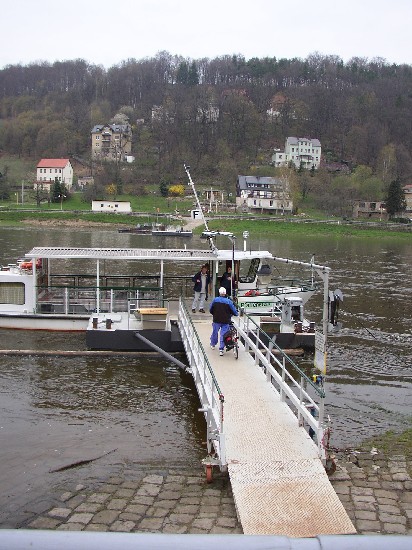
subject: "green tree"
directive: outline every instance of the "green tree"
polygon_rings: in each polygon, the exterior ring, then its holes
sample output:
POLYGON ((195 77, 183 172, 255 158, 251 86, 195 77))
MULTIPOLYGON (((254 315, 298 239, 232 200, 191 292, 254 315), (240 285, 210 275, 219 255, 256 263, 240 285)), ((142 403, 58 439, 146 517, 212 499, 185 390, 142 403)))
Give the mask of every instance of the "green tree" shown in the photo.
POLYGON ((386 199, 386 208, 389 218, 393 218, 396 214, 402 214, 406 209, 406 203, 404 193, 399 179, 398 179, 391 182, 388 189, 388 193, 386 199))
POLYGON ((40 207, 41 203, 42 202, 46 202, 46 201, 50 202, 50 195, 48 191, 44 189, 42 185, 37 184, 35 194, 37 207, 40 207))
POLYGON ((4 200, 5 199, 9 199, 10 195, 10 188, 7 179, 8 168, 6 165, 0 172, 0 199, 4 200))
POLYGON ((396 150, 395 145, 391 143, 383 147, 380 152, 377 161, 377 172, 385 184, 385 186, 387 185, 397 177, 398 173, 396 150))
POLYGON ((360 164, 350 176, 350 181, 358 199, 370 201, 381 200, 383 193, 383 181, 372 173, 372 168, 360 164))
POLYGON ((167 197, 169 193, 169 187, 170 181, 168 181, 164 178, 162 178, 160 182, 159 187, 160 193, 162 197, 167 197))
POLYGON ((190 86, 195 86, 199 84, 199 77, 196 64, 194 60, 189 67, 187 78, 187 84, 190 86))
POLYGON ((184 84, 185 86, 188 82, 188 77, 189 69, 188 65, 186 61, 184 61, 179 64, 176 75, 176 81, 180 84, 184 84))
POLYGON ((50 199, 52 203, 62 202, 68 198, 69 194, 64 184, 56 177, 53 185, 51 191, 51 197, 50 199))

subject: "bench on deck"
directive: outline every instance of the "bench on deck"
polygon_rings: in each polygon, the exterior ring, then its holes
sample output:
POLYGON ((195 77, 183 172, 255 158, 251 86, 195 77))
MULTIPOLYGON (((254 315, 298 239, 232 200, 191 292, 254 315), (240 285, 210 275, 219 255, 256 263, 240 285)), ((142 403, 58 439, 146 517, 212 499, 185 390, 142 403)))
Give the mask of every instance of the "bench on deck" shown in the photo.
POLYGON ((282 319, 278 316, 275 316, 271 317, 261 317, 260 322, 260 327, 267 333, 274 333, 276 334, 280 332, 281 320, 282 319))
POLYGON ((153 307, 149 308, 138 308, 135 312, 135 316, 141 320, 142 324, 142 328, 147 329, 165 329, 168 313, 168 309, 161 307, 153 307))

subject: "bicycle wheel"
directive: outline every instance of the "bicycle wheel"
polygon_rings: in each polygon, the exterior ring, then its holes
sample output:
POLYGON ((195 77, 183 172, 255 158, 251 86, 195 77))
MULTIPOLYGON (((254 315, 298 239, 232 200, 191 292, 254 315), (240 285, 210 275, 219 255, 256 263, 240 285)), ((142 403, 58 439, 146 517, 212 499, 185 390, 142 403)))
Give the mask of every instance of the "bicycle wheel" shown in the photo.
POLYGON ((234 353, 235 359, 238 359, 238 344, 237 341, 234 345, 233 351, 234 353))

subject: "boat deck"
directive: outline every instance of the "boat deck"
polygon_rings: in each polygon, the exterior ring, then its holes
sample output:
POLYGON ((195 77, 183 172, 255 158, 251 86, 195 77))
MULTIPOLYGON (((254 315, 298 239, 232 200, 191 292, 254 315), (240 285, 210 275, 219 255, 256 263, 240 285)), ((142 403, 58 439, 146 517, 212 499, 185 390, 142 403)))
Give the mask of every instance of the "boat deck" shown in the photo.
POLYGON ((270 534, 294 537, 311 537, 321 534, 347 534, 356 532, 345 510, 331 485, 321 461, 317 455, 317 449, 305 430, 297 426, 297 421, 286 404, 282 403, 273 387, 267 383, 263 372, 255 366, 253 359, 240 344, 238 361, 230 351, 220 358, 218 350, 211 350, 209 342, 211 330, 211 316, 207 314, 193 314, 193 321, 225 399, 224 418, 224 431, 226 439, 226 453, 229 473, 238 514, 245 534, 270 534))

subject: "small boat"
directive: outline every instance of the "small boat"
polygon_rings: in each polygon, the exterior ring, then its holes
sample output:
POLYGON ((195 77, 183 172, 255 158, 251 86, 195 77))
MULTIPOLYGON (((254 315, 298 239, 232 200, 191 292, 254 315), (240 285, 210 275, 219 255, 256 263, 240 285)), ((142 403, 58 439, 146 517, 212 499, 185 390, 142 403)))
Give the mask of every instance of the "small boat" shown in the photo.
POLYGON ((192 230, 186 230, 182 227, 179 228, 174 226, 170 226, 168 227, 156 229, 153 229, 151 234, 154 236, 174 236, 187 237, 191 237, 194 235, 193 234, 192 230))
POLYGON ((118 231, 120 233, 134 233, 144 235, 150 235, 155 227, 159 227, 159 224, 137 224, 136 226, 127 228, 119 228, 118 231))
POLYGON ((117 232, 124 233, 133 233, 142 235, 163 236, 171 236, 190 237, 194 236, 192 230, 186 230, 182 227, 176 226, 166 226, 162 224, 139 224, 134 227, 130 228, 119 228, 117 232))

